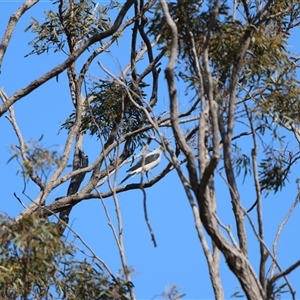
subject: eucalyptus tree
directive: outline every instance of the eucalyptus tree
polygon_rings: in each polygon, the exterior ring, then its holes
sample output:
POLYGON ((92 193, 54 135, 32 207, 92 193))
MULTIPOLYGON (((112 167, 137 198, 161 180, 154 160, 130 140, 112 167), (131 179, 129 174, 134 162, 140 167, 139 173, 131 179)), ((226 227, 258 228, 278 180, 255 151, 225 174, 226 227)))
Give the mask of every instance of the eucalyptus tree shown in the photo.
MULTIPOLYGON (((141 188, 145 200, 147 191, 171 172, 177 173, 192 211, 197 234, 204 252, 214 293, 216 299, 224 299, 224 289, 220 275, 220 256, 223 255, 230 270, 238 280, 245 296, 249 299, 275 299, 286 289, 294 300, 296 292, 287 276, 300 265, 300 258, 286 268, 281 267, 277 252, 279 235, 298 202, 298 190, 295 184, 295 197, 285 219, 280 223, 273 244, 268 244, 265 234, 262 200, 276 193, 284 192, 289 176, 299 158, 300 133, 299 128, 299 54, 288 51, 291 39, 299 28, 300 8, 297 0, 283 1, 208 1, 178 0, 178 2, 129 0, 122 4, 115 2, 104 5, 88 0, 53 1, 53 8, 45 11, 44 20, 33 16, 26 30, 35 35, 30 42, 32 49, 26 56, 60 55, 63 61, 9 96, 3 87, 1 93, 0 116, 6 115, 18 139, 18 145, 13 147, 12 159, 18 160, 24 180, 39 187, 39 192, 17 219, 17 223, 29 215, 49 216, 57 215, 61 235, 68 224, 71 209, 83 200, 113 198, 119 223, 118 230, 114 231, 118 246, 126 282, 130 282, 131 278, 124 251, 120 208, 118 204, 118 193, 141 188), (29 143, 24 140, 14 110, 14 106, 54 77, 59 82, 61 73, 67 73, 69 98, 63 100, 72 103, 72 109, 59 130, 67 132, 62 154, 43 148, 38 141, 29 143), (162 144, 168 162, 160 174, 147 181, 142 174, 140 183, 117 186, 117 174, 122 165, 131 161, 135 149, 143 147, 147 151, 152 139, 162 144), (83 142, 89 135, 100 143, 99 151, 94 161, 87 157, 83 142), (243 188, 240 177, 251 181, 250 188, 255 196, 252 207, 246 207, 241 192, 243 188), (258 245, 259 265, 257 269, 249 257, 249 250, 253 251, 246 229, 249 225, 258 245), (233 223, 224 226, 217 207, 219 201, 227 201, 233 223), (162 101, 161 90, 165 85, 164 76, 168 87, 168 111, 162 112, 159 107, 162 101), (50 201, 55 189, 69 182, 67 193, 50 201), (122 51, 118 45, 121 40, 128 40, 129 52, 122 51), (114 73, 105 63, 108 59, 120 68, 114 73), (245 142, 251 150, 250 155, 245 152, 245 142), (67 171, 71 160, 73 171, 67 171), (185 96, 177 90, 185 90, 185 96), (287 134, 291 141, 283 139, 287 134), (218 195, 222 188, 222 197, 218 195)), ((0 67, 3 63, 14 29, 21 17, 39 1, 27 0, 9 20, 0 48, 0 67)), ((133 286, 128 285, 129 296, 134 299, 133 286)), ((155 237, 145 214, 154 244, 155 237)))

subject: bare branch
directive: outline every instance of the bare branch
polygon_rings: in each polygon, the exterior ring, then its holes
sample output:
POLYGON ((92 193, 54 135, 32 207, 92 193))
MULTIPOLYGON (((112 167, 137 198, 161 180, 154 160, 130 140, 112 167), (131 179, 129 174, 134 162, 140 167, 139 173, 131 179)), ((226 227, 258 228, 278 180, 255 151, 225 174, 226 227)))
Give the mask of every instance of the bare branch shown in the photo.
MULTIPOLYGON (((300 192, 298 192, 298 194, 296 198, 290 208, 286 216, 283 221, 282 221, 278 227, 272 247, 273 249, 273 255, 276 260, 277 258, 277 250, 279 238, 281 234, 282 230, 288 221, 292 214, 295 208, 298 204, 300 200, 300 192)), ((275 273, 276 264, 275 261, 273 261, 270 268, 270 277, 277 276, 273 274, 275 273)), ((298 188, 299 190, 299 187, 298 188)))
MULTIPOLYGON (((31 164, 26 155, 26 144, 24 140, 20 129, 16 120, 15 112, 13 106, 12 106, 8 109, 10 114, 7 118, 11 124, 19 142, 19 147, 21 156, 23 161, 23 165, 26 165, 26 169, 30 170, 28 173, 32 181, 38 185, 40 189, 44 189, 44 184, 39 176, 35 175, 33 171, 33 168, 31 164)), ((0 88, 0 96, 5 104, 6 100, 7 102, 8 97, 2 88, 0 88)))
MULTIPOLYGON (((258 145, 256 137, 256 133, 254 127, 252 117, 245 103, 244 105, 249 122, 250 127, 252 132, 253 146, 251 153, 252 159, 252 163, 254 183, 256 192, 257 209, 258 227, 258 233, 261 240, 264 240, 263 217, 262 212, 261 193, 261 189, 260 187, 257 163, 258 145)), ((260 281, 263 287, 266 285, 265 278, 266 261, 268 256, 263 246, 260 242, 260 264, 259 273, 260 281)))
POLYGON ((165 70, 165 73, 168 84, 170 106, 171 122, 174 135, 177 142, 181 150, 187 158, 187 165, 189 173, 190 181, 193 188, 196 189, 198 182, 196 168, 192 151, 186 142, 183 133, 182 133, 178 123, 178 105, 177 92, 174 79, 174 70, 175 64, 177 57, 177 53, 178 37, 177 28, 175 23, 171 17, 169 11, 168 6, 165 0, 160 0, 161 4, 167 23, 170 28, 171 32, 171 36, 170 55, 168 64, 165 70))
POLYGON ((2 62, 9 43, 12 36, 14 30, 19 20, 25 12, 35 5, 39 0, 26 0, 10 18, 0 45, 0 73, 1 75, 2 62))
MULTIPOLYGON (((273 255, 266 244, 260 237, 255 228, 255 226, 252 220, 249 215, 245 210, 244 212, 248 219, 252 229, 260 244, 262 244, 265 249, 272 259, 272 260, 276 265, 280 272, 282 272, 282 276, 278 276, 280 277, 284 277, 285 280, 293 297, 293 300, 296 300, 295 296, 295 292, 294 292, 292 287, 288 279, 282 270, 277 260, 273 255)), ((267 284, 266 291, 268 296, 270 296, 273 290, 272 283, 274 283, 275 281, 273 280, 271 284, 270 280, 267 284)), ((266 298, 268 299, 270 297, 266 298)))

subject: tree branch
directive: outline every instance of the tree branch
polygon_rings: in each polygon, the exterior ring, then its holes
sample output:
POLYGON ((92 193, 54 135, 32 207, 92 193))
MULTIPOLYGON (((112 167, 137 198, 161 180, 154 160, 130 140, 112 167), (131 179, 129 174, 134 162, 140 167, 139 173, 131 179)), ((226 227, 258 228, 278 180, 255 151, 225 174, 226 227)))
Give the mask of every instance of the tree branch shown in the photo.
POLYGON ((52 78, 56 76, 62 72, 66 69, 83 53, 93 44, 102 40, 103 39, 112 35, 117 31, 125 15, 134 2, 134 0, 127 0, 122 7, 113 25, 107 30, 103 32, 96 34, 92 37, 80 48, 70 55, 68 59, 39 78, 33 81, 26 87, 14 93, 4 104, 0 106, 0 118, 8 109, 8 108, 20 99, 25 96, 52 78))
POLYGON ((1 75, 2 62, 9 43, 16 25, 24 13, 36 4, 39 0, 26 0, 10 18, 0 45, 0 73, 1 75))

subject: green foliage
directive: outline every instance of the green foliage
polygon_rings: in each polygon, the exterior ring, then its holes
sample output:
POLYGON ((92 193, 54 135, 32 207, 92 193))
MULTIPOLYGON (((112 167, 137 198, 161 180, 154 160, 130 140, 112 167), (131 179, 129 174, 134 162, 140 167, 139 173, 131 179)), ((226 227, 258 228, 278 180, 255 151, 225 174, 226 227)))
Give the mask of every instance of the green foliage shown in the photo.
POLYGON ((76 253, 74 245, 69 245, 61 237, 58 225, 50 222, 46 219, 29 216, 25 216, 17 222, 4 216, 0 216, 0 264, 1 268, 0 277, 0 295, 1 299, 68 299, 102 299, 106 300, 111 299, 129 299, 129 289, 133 284, 124 280, 120 277, 116 277, 110 278, 97 263, 84 260, 79 262, 75 257, 76 253))
MULTIPOLYGON (((203 50, 203 43, 210 21, 210 8, 213 2, 204 1, 199 4, 199 1, 195 1, 181 0, 183 1, 169 3, 169 11, 176 23, 178 31, 178 41, 179 57, 186 62, 185 67, 185 71, 181 73, 181 76, 186 76, 186 71, 190 71, 190 76, 183 79, 194 80, 195 60, 192 50, 193 46, 191 39, 191 32, 193 36, 197 53, 201 57, 203 50)), ((210 43, 210 55, 212 63, 216 65, 211 69, 220 72, 219 67, 231 69, 233 59, 242 34, 242 28, 240 22, 233 22, 230 18, 226 18, 227 12, 229 8, 225 0, 220 4, 219 15, 220 19, 217 19, 213 27, 212 37, 210 43)), ((154 15, 149 25, 149 34, 157 35, 161 34, 160 42, 162 47, 169 48, 171 34, 164 18, 160 4, 158 4, 154 11, 154 15)))
MULTIPOLYGON (((81 130, 85 132, 88 131, 91 135, 95 135, 99 138, 101 135, 104 139, 108 139, 112 132, 117 131, 116 138, 140 128, 143 124, 143 118, 144 114, 142 110, 134 105, 127 95, 127 91, 121 86, 115 82, 101 80, 98 82, 94 82, 87 97, 88 99, 92 99, 86 109, 86 114, 83 119, 81 130)), ((140 82, 138 92, 132 92, 132 98, 138 105, 143 107, 144 103, 141 99, 146 96, 143 91, 146 86, 145 82, 140 82)), ((61 127, 69 130, 75 121, 76 116, 74 112, 61 127)), ((136 140, 140 140, 144 135, 137 135, 136 140)), ((131 89, 132 85, 127 82, 128 89, 131 89)))
MULTIPOLYGON (((287 298, 281 296, 288 293, 288 288, 286 283, 279 285, 273 284, 272 287, 272 292, 269 299, 272 300, 283 300, 287 298)), ((237 290, 237 291, 233 293, 230 297, 231 298, 237 298, 241 299, 241 298, 245 299, 246 297, 243 291, 241 290, 237 290)))
POLYGON ((158 295, 164 299, 169 300, 176 300, 181 299, 186 295, 179 292, 180 288, 178 286, 174 285, 170 286, 172 287, 167 287, 165 292, 164 292, 160 295, 158 295))
POLYGON ((54 168, 58 167, 61 161, 61 157, 56 150, 52 151, 43 147, 39 142, 40 141, 31 140, 27 143, 26 143, 23 155, 20 148, 11 144, 11 151, 14 155, 7 161, 9 162, 13 159, 17 159, 20 165, 23 178, 27 179, 31 176, 38 176, 43 182, 47 179, 50 173, 54 168), (24 154, 25 158, 23 161, 23 156, 24 154))
POLYGON ((285 68, 274 78, 272 84, 268 84, 268 85, 260 100, 257 102, 257 106, 262 109, 263 113, 272 115, 276 120, 281 122, 284 124, 300 124, 299 114, 300 116, 300 82, 296 79, 295 68, 291 69, 287 72, 285 68))
MULTIPOLYGON (((195 46, 202 46, 203 38, 210 20, 210 16, 209 9, 204 9, 204 5, 194 0, 180 0, 182 1, 168 3, 170 13, 177 26, 178 31, 179 47, 180 56, 187 58, 187 54, 191 54, 191 47, 189 31, 191 31, 196 40, 200 43, 195 46)), ((164 17, 160 3, 159 2, 153 11, 153 15, 148 26, 148 33, 156 36, 161 35, 160 40, 160 45, 163 47, 169 47, 171 36, 169 28, 164 17)), ((220 14, 224 15, 229 7, 223 2, 220 7, 220 14)))
POLYGON ((250 157, 249 157, 245 154, 242 151, 236 144, 233 144, 233 148, 232 163, 235 169, 237 177, 238 175, 238 178, 243 171, 243 182, 248 174, 251 175, 251 162, 250 157))
POLYGON ((259 167, 259 175, 260 185, 262 190, 266 190, 267 194, 270 191, 274 191, 275 193, 283 188, 288 180, 288 177, 291 170, 292 165, 300 158, 298 150, 295 154, 290 150, 286 149, 285 145, 285 149, 277 150, 273 147, 269 147, 265 153, 266 157, 261 160, 259 167))
MULTIPOLYGON (((249 21, 237 11, 234 17, 229 13, 231 9, 227 5, 228 1, 221 1, 218 15, 214 23, 211 23, 211 11, 214 1, 195 1, 181 0, 177 2, 169 2, 169 11, 177 26, 178 32, 178 49, 181 62, 177 67, 179 76, 188 85, 187 94, 194 99, 200 99, 206 95, 199 95, 199 87, 202 83, 198 77, 195 62, 197 58, 202 72, 205 68, 203 61, 203 55, 204 43, 208 37, 208 27, 210 31, 208 46, 208 61, 213 80, 212 87, 214 98, 219 103, 219 112, 226 127, 228 116, 228 98, 232 90, 231 84, 234 69, 248 33, 254 29, 250 43, 240 69, 237 75, 238 83, 235 91, 236 99, 236 119, 243 124, 249 115, 254 125, 261 128, 259 135, 271 135, 280 143, 279 127, 272 124, 299 126, 300 104, 300 83, 297 76, 299 58, 287 50, 289 34, 295 23, 298 24, 300 17, 300 10, 296 3, 293 10, 286 9, 292 4, 288 1, 273 1, 266 16, 274 15, 271 19, 262 25, 260 18, 249 27, 249 21), (193 52, 192 38, 195 44, 196 58, 193 52)), ((289 157, 280 157, 266 152, 260 164, 260 181, 263 189, 270 190, 277 192, 285 185, 290 169, 288 165, 290 161, 289 157)), ((170 31, 162 12, 161 5, 157 4, 148 27, 149 33, 155 36, 161 33, 160 46, 169 50, 170 44, 170 31)), ((238 176, 243 173, 244 178, 251 171, 250 159, 238 150, 240 141, 237 141, 232 150, 232 161, 238 176)), ((250 14, 256 15, 256 7, 249 5, 250 14)), ((205 86, 205 76, 203 76, 205 86)))
POLYGON ((28 31, 30 28, 36 36, 29 44, 33 46, 33 50, 26 56, 33 54, 41 54, 48 51, 52 48, 54 48, 54 52, 61 51, 68 52, 68 48, 73 49, 75 45, 79 45, 87 41, 92 36, 95 34, 108 29, 110 25, 110 17, 106 14, 108 7, 97 8, 96 3, 90 0, 86 0, 84 1, 74 1, 74 5, 68 2, 54 1, 53 5, 58 3, 58 12, 51 10, 45 11, 45 22, 41 23, 39 21, 32 17, 30 24, 24 31, 28 31), (68 42, 69 47, 65 47, 68 42))
MULTIPOLYGON (((257 85, 263 79, 269 78, 273 74, 290 62, 289 56, 285 48, 288 36, 286 28, 288 26, 285 20, 289 16, 283 15, 280 20, 278 18, 269 22, 266 26, 258 27, 253 36, 244 63, 243 71, 240 75, 240 83, 257 85)), ((212 74, 218 81, 220 85, 215 92, 220 96, 220 87, 224 88, 228 88, 230 77, 240 51, 240 47, 243 43, 245 35, 249 29, 248 23, 241 18, 232 19, 232 16, 228 14, 229 8, 226 1, 221 1, 219 9, 219 14, 211 29, 209 44, 209 59, 212 74)), ((209 25, 210 27, 211 13, 210 8, 214 3, 210 1, 203 1, 201 5, 198 1, 193 1, 181 0, 183 1, 169 3, 169 7, 170 13, 176 23, 178 31, 178 40, 179 54, 180 58, 186 62, 185 67, 185 72, 180 73, 184 80, 189 80, 193 82, 194 86, 200 82, 195 77, 195 58, 192 51, 191 32, 193 37, 197 54, 200 58, 203 53, 203 44, 206 37, 209 25), (191 72, 189 76, 185 73, 187 71, 191 72)), ((154 16, 151 20, 148 27, 149 33, 155 36, 161 34, 160 40, 162 47, 169 47, 170 33, 159 4, 153 12, 154 16)), ((281 11, 282 7, 287 4, 276 1, 276 5, 272 5, 272 11, 278 9, 277 13, 281 11)))

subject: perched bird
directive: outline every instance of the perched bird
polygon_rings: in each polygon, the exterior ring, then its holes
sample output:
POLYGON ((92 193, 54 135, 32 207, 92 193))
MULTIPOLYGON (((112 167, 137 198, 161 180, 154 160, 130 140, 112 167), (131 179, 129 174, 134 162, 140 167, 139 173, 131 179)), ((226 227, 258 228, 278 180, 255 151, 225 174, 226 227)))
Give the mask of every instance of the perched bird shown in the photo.
POLYGON ((139 173, 146 172, 146 174, 153 168, 157 166, 159 164, 163 150, 162 146, 160 146, 153 151, 149 153, 145 156, 140 159, 136 164, 126 171, 131 173, 129 173, 120 183, 121 184, 125 181, 130 177, 135 175, 139 173))

